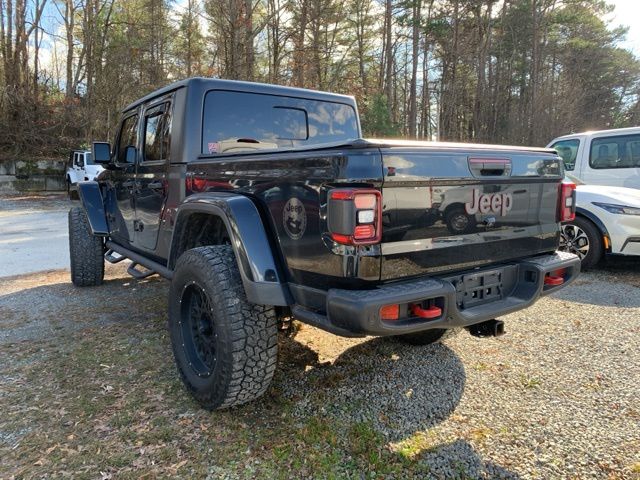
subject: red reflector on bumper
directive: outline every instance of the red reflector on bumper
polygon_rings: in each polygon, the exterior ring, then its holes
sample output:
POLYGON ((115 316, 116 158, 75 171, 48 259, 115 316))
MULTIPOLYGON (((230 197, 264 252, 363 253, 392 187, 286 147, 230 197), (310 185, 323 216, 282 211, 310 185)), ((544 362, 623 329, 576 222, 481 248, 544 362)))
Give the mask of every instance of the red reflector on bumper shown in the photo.
POLYGON ((544 280, 544 284, 553 286, 562 285, 564 282, 564 278, 560 276, 547 275, 544 280))
POLYGON ((410 308, 413 315, 418 317, 427 319, 431 319, 439 317, 442 313, 442 308, 435 306, 431 306, 425 309, 421 307, 417 304, 411 304, 410 308))
POLYGON ((388 305, 381 307, 380 312, 380 318, 383 320, 397 320, 399 317, 399 307, 398 303, 393 305, 388 305))

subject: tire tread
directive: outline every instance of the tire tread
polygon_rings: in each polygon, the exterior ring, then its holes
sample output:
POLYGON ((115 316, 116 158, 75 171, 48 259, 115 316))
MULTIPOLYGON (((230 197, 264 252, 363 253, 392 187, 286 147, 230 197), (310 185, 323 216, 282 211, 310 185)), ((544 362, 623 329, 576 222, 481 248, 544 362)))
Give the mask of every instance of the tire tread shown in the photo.
MULTIPOLYGON (((219 334, 225 339, 217 356, 217 361, 221 364, 220 373, 210 389, 196 389, 191 383, 185 368, 190 368, 177 361, 178 371, 183 381, 199 403, 209 409, 225 408, 249 402, 263 395, 268 388, 275 372, 277 360, 277 324, 275 310, 270 306, 250 304, 247 300, 233 250, 227 245, 194 248, 181 256, 176 265, 176 278, 181 270, 206 269, 206 287, 212 302, 221 309, 216 319, 220 319, 219 334)), ((173 305, 169 321, 175 323, 180 293, 175 290, 181 286, 172 284, 170 301, 173 305)), ((176 348, 182 348, 173 339, 172 346, 177 360, 176 348)))
POLYGON ((102 238, 92 234, 90 226, 84 208, 80 207, 75 207, 69 210, 68 218, 71 280, 73 284, 79 287, 96 286, 103 284, 104 274, 104 248, 102 238))

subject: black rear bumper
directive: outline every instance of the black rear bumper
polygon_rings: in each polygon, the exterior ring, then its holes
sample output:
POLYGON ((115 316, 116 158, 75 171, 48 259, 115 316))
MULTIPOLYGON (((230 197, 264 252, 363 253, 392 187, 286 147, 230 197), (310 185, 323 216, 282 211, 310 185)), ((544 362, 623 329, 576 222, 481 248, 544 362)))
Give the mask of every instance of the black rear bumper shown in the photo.
POLYGON ((330 289, 326 294, 326 308, 324 312, 307 309, 299 305, 293 307, 294 318, 343 336, 386 335, 397 335, 437 328, 449 328, 469 326, 526 308, 531 305, 540 297, 561 289, 573 281, 580 271, 580 262, 577 256, 563 252, 557 252, 488 268, 460 273, 452 276, 434 277, 383 285, 371 290, 356 290, 330 289), (407 313, 406 304, 437 305, 441 312, 436 318, 430 319, 419 318, 407 313), (379 312, 382 307, 399 303, 401 312, 406 312, 397 320, 383 320, 379 312), (554 285, 545 282, 545 276, 562 269, 562 284, 554 285))

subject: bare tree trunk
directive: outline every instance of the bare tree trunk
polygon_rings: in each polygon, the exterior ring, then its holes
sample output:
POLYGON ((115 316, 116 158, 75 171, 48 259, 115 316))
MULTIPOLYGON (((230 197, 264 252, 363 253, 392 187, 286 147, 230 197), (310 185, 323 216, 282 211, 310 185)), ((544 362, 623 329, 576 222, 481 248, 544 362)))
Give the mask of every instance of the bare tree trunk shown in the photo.
POLYGON ((537 126, 536 111, 536 95, 538 76, 538 33, 539 22, 537 9, 538 7, 538 0, 531 0, 532 32, 532 52, 530 77, 529 98, 529 113, 528 132, 527 141, 529 145, 532 145, 534 141, 535 130, 537 126))
POLYGON ((73 83, 74 51, 74 39, 75 17, 76 8, 74 4, 74 0, 66 0, 63 19, 65 26, 65 30, 67 46, 66 67, 65 89, 67 98, 71 98, 75 93, 75 87, 73 83))
POLYGON ((412 7, 412 69, 410 85, 409 100, 408 125, 408 136, 415 139, 417 132, 417 78, 419 58, 420 27, 421 21, 421 0, 414 0, 412 7))
POLYGON ((299 18, 295 36, 294 38, 293 67, 293 85, 300 87, 305 87, 305 39, 308 22, 308 4, 307 0, 300 0, 299 18))
POLYGON ((393 56, 392 33, 393 18, 392 17, 392 0, 386 0, 385 4, 384 25, 384 53, 385 65, 384 88, 385 95, 387 99, 387 103, 390 109, 392 109, 393 91, 393 56))
POLYGON ((244 5, 244 24, 245 62, 245 69, 244 76, 246 80, 253 80, 255 57, 254 49, 253 12, 254 9, 253 4, 253 0, 245 0, 244 5))

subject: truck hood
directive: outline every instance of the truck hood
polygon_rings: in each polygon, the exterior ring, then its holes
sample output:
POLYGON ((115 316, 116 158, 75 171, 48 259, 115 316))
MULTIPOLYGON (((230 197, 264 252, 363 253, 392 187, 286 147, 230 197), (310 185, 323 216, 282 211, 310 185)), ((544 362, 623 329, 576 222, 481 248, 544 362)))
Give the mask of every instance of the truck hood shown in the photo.
POLYGON ((88 180, 93 180, 98 174, 104 171, 103 167, 99 165, 87 165, 85 166, 85 170, 86 176, 90 179, 88 180))

